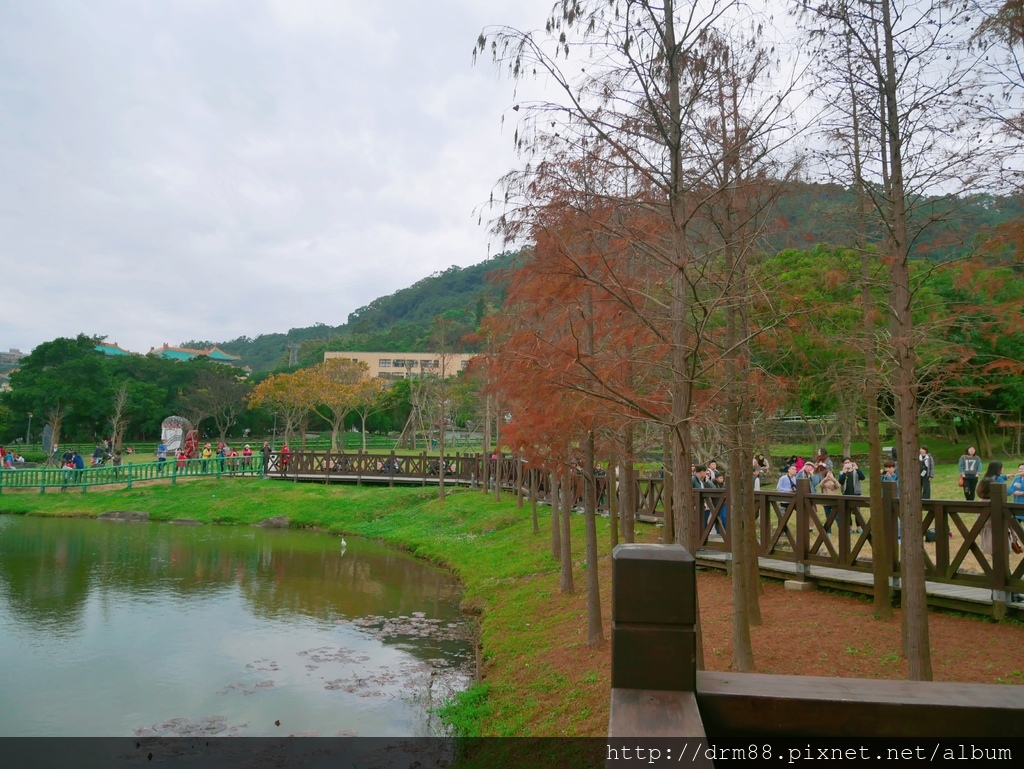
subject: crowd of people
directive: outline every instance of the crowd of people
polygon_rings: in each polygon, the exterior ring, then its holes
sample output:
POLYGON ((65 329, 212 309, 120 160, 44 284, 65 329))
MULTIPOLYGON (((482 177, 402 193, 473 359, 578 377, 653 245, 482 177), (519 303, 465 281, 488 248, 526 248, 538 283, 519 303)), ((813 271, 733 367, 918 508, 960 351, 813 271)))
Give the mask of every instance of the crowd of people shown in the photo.
MULTIPOLYGON (((216 451, 208 441, 200 451, 198 456, 190 458, 182 446, 174 451, 175 471, 179 474, 197 473, 202 474, 218 471, 232 475, 236 474, 255 473, 257 468, 253 461, 254 453, 250 444, 245 444, 241 452, 224 442, 219 442, 216 451)), ((155 451, 159 474, 163 474, 163 466, 168 460, 171 452, 162 440, 155 451)))
MULTIPOLYGON (((866 476, 856 460, 845 456, 838 467, 825 448, 821 448, 814 457, 791 456, 783 463, 775 487, 775 491, 796 494, 798 481, 807 480, 811 494, 861 496, 866 476)), ((967 447, 958 461, 958 485, 962 490, 965 501, 990 500, 993 486, 1004 483, 1008 502, 1024 505, 1024 463, 1019 464, 1015 475, 1009 478, 1003 471, 1003 464, 998 461, 990 461, 983 472, 984 461, 979 457, 976 447, 972 445, 967 447)), ((692 465, 692 486, 696 489, 725 488, 725 476, 715 460, 703 465, 692 465)), ((920 446, 914 472, 919 473, 923 500, 931 499, 931 483, 935 476, 936 461, 926 446, 920 446)), ((755 490, 760 490, 772 470, 763 453, 757 453, 753 459, 752 470, 755 490)), ((894 449, 883 461, 880 481, 897 483, 900 477, 894 449)), ((986 553, 992 553, 992 527, 986 524, 981 533, 981 548, 986 553)), ((723 504, 716 520, 716 528, 720 533, 727 524, 727 509, 723 504)), ((1010 527, 1010 544, 1014 552, 1021 553, 1024 547, 1010 527)), ((832 505, 823 505, 827 526, 826 533, 831 533, 832 505)), ((1017 520, 1024 523, 1024 509, 1011 509, 1017 520)), ((704 518, 706 526, 710 515, 710 506, 705 502, 704 518)))
POLYGON ((0 469, 11 470, 18 469, 24 465, 26 459, 13 451, 6 450, 4 446, 0 445, 0 469))

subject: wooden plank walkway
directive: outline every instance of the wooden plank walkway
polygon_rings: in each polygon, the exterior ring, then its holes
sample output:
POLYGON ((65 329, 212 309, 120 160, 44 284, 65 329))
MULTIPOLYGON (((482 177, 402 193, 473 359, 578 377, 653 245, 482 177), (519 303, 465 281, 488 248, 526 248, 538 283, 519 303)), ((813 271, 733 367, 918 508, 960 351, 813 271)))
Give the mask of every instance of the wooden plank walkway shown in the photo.
MULTIPOLYGON (((363 475, 349 474, 299 473, 284 472, 271 475, 275 480, 341 483, 357 484, 358 482, 376 484, 413 485, 439 485, 439 480, 436 475, 419 476, 415 477, 398 475, 380 474, 369 474, 363 475)), ((466 486, 474 485, 471 481, 454 476, 445 476, 445 485, 459 485, 466 486)))
MULTIPOLYGON (((971 611, 978 611, 961 605, 965 603, 992 606, 992 590, 981 588, 926 581, 926 589, 930 605, 946 608, 964 608, 971 611)), ((811 564, 806 564, 805 579, 830 587, 871 594, 873 587, 873 574, 852 571, 811 564)), ((798 574, 796 563, 771 558, 759 557, 759 568, 763 575, 787 579, 798 574)), ((731 557, 729 553, 703 549, 698 551, 696 558, 699 564, 716 568, 724 569, 731 557)), ((1008 596, 1007 607, 1024 613, 1024 600, 1010 601, 1008 596)))

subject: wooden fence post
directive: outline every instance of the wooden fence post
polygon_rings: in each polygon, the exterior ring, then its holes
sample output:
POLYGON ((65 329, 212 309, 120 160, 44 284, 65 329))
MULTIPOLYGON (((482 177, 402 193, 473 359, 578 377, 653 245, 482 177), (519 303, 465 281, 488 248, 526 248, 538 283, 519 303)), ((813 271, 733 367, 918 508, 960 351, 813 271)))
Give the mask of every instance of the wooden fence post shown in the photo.
MULTIPOLYGON (((814 504, 811 498, 810 481, 806 478, 797 478, 796 483, 796 491, 790 504, 789 523, 795 526, 795 535, 796 539, 794 556, 795 572, 793 579, 785 581, 784 585, 787 589, 796 590, 812 590, 815 584, 808 579, 809 571, 808 557, 811 510, 814 504)), ((844 520, 839 526, 848 526, 848 522, 844 520)))
POLYGON ((515 453, 514 457, 516 462, 515 469, 515 479, 517 499, 517 508, 522 510, 523 504, 523 467, 521 455, 515 453))
POLYGON ((900 504, 898 494, 898 482, 882 482, 882 515, 886 516, 888 525, 890 561, 889 565, 890 585, 897 599, 902 603, 902 587, 900 557, 900 504))
POLYGON ((1007 582, 1009 567, 1009 538, 1005 507, 1006 493, 1005 484, 1001 483, 991 483, 990 506, 990 522, 992 534, 992 595, 993 617, 998 620, 1005 616, 1007 603, 1010 597, 1007 582))
POLYGON ((704 731, 696 701, 696 571, 694 558, 680 545, 629 544, 619 544, 612 553, 612 649, 610 737, 651 736, 704 736, 704 731))

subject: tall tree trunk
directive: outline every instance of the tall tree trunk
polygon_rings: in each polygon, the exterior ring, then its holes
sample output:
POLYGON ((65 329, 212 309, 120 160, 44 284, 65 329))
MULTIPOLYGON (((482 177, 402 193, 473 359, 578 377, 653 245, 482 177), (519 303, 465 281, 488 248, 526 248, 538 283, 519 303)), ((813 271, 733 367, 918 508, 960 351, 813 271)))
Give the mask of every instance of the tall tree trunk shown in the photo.
POLYGON ((892 596, 889 581, 892 559, 890 551, 891 534, 888 520, 882 511, 882 492, 880 479, 882 472, 880 425, 880 411, 878 403, 878 374, 875 358, 874 309, 871 293, 870 258, 867 252, 863 251, 861 257, 861 288, 864 317, 865 384, 864 389, 866 409, 870 480, 869 489, 873 578, 873 613, 877 619, 888 621, 893 618, 892 596))
POLYGON ((591 648, 604 646, 605 641, 603 635, 598 560, 598 547, 596 525, 596 511, 597 505, 596 478, 594 472, 594 439, 593 432, 589 431, 585 440, 584 453, 584 502, 587 580, 587 624, 588 630, 587 643, 591 648))
POLYGON ((490 463, 491 413, 491 395, 485 395, 485 411, 483 432, 482 439, 482 453, 481 476, 482 493, 486 495, 489 491, 489 484, 491 476, 490 463))
POLYGON ((663 469, 663 480, 662 499, 664 528, 663 529, 663 539, 666 544, 673 543, 675 539, 675 531, 673 510, 674 494, 674 478, 672 456, 673 458, 672 447, 673 441, 671 428, 666 428, 664 432, 664 439, 662 465, 663 469))
POLYGON ((619 461, 616 455, 609 459, 606 481, 606 491, 608 502, 609 518, 610 540, 612 550, 619 544, 619 520, 618 477, 619 461))
POLYGON ((529 471, 530 485, 531 515, 533 534, 539 535, 540 533, 537 508, 538 504, 537 498, 538 494, 538 473, 541 471, 537 468, 533 468, 529 471))
POLYGON ((559 493, 560 485, 557 480, 556 473, 552 471, 548 473, 548 497, 551 514, 552 554, 553 559, 558 560, 561 556, 561 542, 559 512, 559 493))
POLYGON ((571 471, 567 471, 563 477, 561 487, 562 514, 561 519, 561 547, 560 556, 561 560, 560 589, 562 593, 574 593, 571 542, 571 517, 573 502, 575 495, 574 484, 575 480, 571 471))
POLYGON ((633 543, 635 539, 635 526, 637 506, 634 435, 634 429, 633 422, 628 422, 625 428, 625 435, 622 479, 623 483, 621 512, 623 540, 628 543, 633 543))
POLYGON ((503 460, 501 448, 501 410, 500 403, 496 403, 496 409, 497 414, 495 422, 494 441, 496 458, 494 472, 494 502, 500 501, 501 485, 503 478, 503 460))
MULTIPOLYGON (((876 359, 875 319, 871 269, 872 255, 868 250, 867 224, 870 205, 866 194, 862 144, 863 129, 853 65, 849 61, 847 72, 847 86, 851 100, 851 146, 857 207, 857 244, 861 253, 861 294, 863 317, 864 355, 864 399, 866 406, 866 414, 870 478, 869 493, 873 579, 873 605, 875 618, 889 622, 893 617, 892 596, 889 581, 892 559, 890 551, 891 534, 888 520, 882 511, 882 492, 880 479, 882 471, 879 395, 879 374, 876 359)), ((844 520, 838 525, 847 525, 844 520)))
POLYGON ((890 176, 886 191, 890 202, 890 229, 893 248, 890 272, 890 309, 892 321, 892 341, 896 362, 895 393, 901 429, 900 456, 900 473, 902 537, 901 558, 903 611, 902 616, 903 643, 911 680, 932 680, 921 512, 921 480, 917 471, 919 440, 916 363, 912 311, 912 294, 910 284, 910 248, 907 226, 906 196, 903 173, 903 153, 905 144, 899 119, 894 27, 891 0, 881 0, 884 38, 884 85, 886 128, 890 176))

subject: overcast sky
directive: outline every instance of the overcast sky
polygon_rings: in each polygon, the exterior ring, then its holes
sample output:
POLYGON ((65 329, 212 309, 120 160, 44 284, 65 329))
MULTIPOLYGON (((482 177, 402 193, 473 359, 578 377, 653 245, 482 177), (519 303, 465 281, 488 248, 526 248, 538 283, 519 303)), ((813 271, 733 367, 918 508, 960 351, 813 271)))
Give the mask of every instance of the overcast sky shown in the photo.
POLYGON ((503 23, 530 29, 541 27, 552 0, 356 0, 1 0, 0 22, 0 348, 29 349, 54 337, 96 333, 135 351, 194 338, 220 341, 314 324, 341 324, 354 309, 452 265, 467 266, 485 260, 491 240, 474 213, 501 174, 515 165, 510 120, 503 131, 500 118, 513 104, 512 85, 486 63, 471 65, 471 49, 482 26, 503 23))

